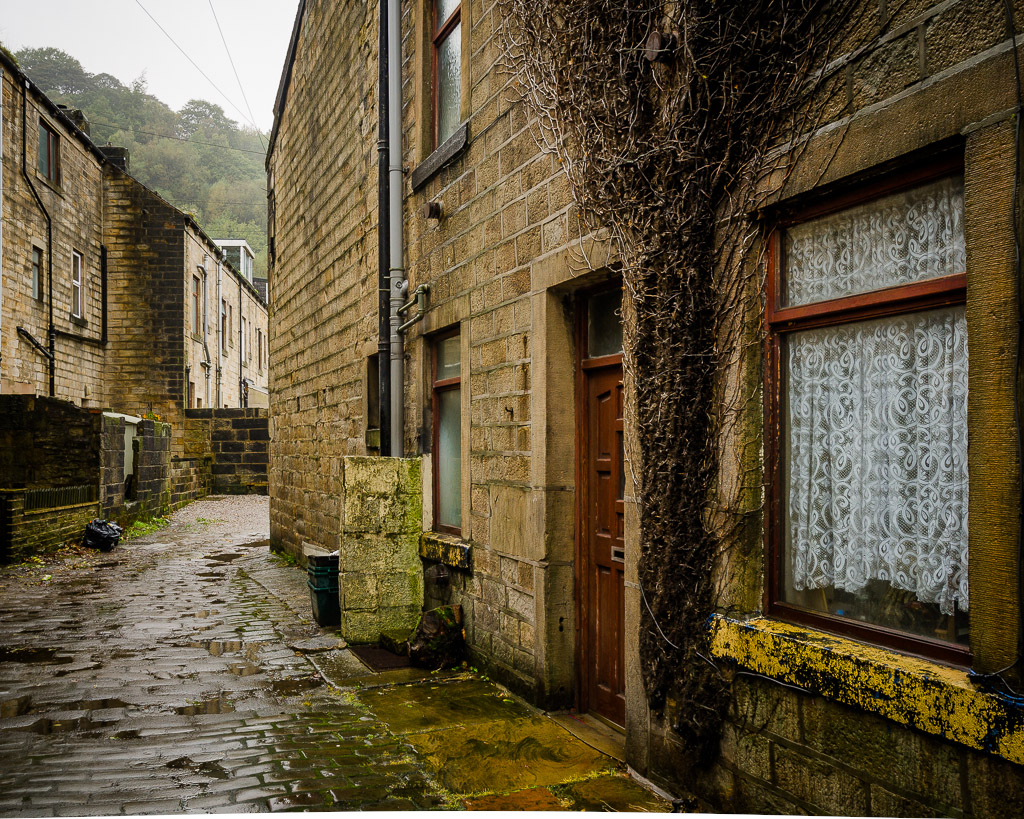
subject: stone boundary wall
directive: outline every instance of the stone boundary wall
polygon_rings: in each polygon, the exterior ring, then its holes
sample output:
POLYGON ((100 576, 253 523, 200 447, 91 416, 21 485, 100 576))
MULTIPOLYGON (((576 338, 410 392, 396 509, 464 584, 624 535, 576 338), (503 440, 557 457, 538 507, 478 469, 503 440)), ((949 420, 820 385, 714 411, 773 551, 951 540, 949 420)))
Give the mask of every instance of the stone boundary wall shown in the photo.
POLYGON ((210 408, 185 410, 185 443, 183 463, 190 460, 193 472, 201 477, 206 486, 206 493, 221 494, 267 494, 270 437, 268 412, 267 408, 210 408))
POLYGON ((0 396, 0 488, 39 488, 93 484, 97 483, 99 466, 99 436, 102 417, 98 411, 84 410, 65 400, 40 396, 9 394, 0 396))
POLYGON ((0 561, 18 561, 37 553, 53 549, 74 538, 81 537, 87 523, 99 515, 100 509, 98 501, 48 509, 25 511, 25 490, 0 489, 0 561))
POLYGON ((123 418, 104 415, 102 432, 100 496, 103 517, 116 519, 125 526, 136 520, 157 516, 172 508, 172 475, 170 453, 172 434, 171 425, 144 418, 137 423, 133 446, 131 470, 126 470, 125 428, 131 424, 123 418), (132 472, 131 486, 125 479, 128 471, 132 472))

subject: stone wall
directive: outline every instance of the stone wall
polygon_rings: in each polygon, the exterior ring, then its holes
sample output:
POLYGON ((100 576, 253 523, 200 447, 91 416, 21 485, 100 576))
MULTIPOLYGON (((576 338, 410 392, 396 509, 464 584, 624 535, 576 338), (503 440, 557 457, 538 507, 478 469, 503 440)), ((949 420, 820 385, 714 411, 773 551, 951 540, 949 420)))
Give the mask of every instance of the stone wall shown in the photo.
POLYGON ((103 415, 102 462, 100 496, 104 517, 117 519, 125 527, 135 520, 156 517, 172 509, 172 475, 170 455, 171 425, 144 418, 133 424, 122 417, 103 415), (126 427, 133 450, 129 453, 126 449, 126 427))
POLYGON ((418 552, 422 521, 422 493, 420 463, 418 459, 346 457, 344 461, 344 519, 340 542, 339 565, 339 590, 342 636, 351 643, 376 643, 382 632, 401 629, 410 630, 415 626, 423 606, 423 579, 418 552))
POLYGON ((0 489, 0 561, 19 561, 35 554, 50 551, 70 540, 81 540, 86 525, 99 514, 100 508, 98 502, 94 501, 36 510, 26 510, 26 496, 32 490, 18 490, 0 489))
POLYGON ((0 395, 0 488, 40 488, 98 484, 100 416, 97 411, 83 411, 67 401, 39 396, 21 395, 0 395))
POLYGON ((258 408, 240 409, 190 409, 185 412, 185 455, 198 464, 209 494, 266 494, 268 479, 269 422, 267 410, 258 408))

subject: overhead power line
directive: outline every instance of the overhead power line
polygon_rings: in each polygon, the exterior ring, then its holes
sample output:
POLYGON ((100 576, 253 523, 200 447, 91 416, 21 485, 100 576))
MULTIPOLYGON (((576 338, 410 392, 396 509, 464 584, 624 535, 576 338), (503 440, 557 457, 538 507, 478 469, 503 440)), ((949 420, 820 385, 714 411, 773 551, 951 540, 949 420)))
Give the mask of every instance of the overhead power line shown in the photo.
MULTIPOLYGON (((208 0, 212 15, 214 19, 228 58, 233 71, 245 104, 250 116, 250 122, 254 122, 255 118, 234 62, 229 47, 215 11, 212 0, 208 0)), ((265 151, 266 146, 261 133, 257 132, 265 151)))
POLYGON ((191 57, 171 36, 142 4, 141 0, 136 0, 136 3, 168 39, 196 69, 231 106, 258 131, 259 129, 255 122, 247 117, 243 111, 236 105, 226 93, 222 91, 191 57))
POLYGON ((108 123, 96 120, 90 120, 90 124, 99 126, 113 128, 132 132, 200 145, 217 148, 242 152, 265 156, 265 151, 246 149, 206 142, 188 137, 183 137, 138 129, 131 126, 108 123))

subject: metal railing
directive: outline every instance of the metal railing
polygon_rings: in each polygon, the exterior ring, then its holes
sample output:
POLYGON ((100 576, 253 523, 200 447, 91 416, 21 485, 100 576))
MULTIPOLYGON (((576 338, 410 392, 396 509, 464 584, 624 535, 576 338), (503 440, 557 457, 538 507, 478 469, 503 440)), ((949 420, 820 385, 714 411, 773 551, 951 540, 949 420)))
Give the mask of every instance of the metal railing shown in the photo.
POLYGON ((81 485, 75 486, 25 490, 24 511, 34 511, 95 502, 98 500, 98 485, 81 485))

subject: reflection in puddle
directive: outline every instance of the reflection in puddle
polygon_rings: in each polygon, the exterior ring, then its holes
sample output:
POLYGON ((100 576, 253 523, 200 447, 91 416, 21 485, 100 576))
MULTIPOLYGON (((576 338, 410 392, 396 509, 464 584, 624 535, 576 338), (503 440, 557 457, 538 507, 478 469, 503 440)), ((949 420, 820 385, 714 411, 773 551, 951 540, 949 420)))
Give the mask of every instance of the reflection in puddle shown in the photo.
POLYGON ((323 685, 323 679, 318 675, 311 675, 306 677, 292 678, 274 681, 271 685, 274 694, 285 697, 295 695, 316 687, 323 685))
POLYGON ((0 662, 35 663, 50 662, 48 663, 66 664, 73 661, 73 656, 57 656, 57 649, 49 648, 37 648, 29 646, 15 646, 13 647, 0 647, 0 662))
POLYGON ((233 704, 222 694, 213 697, 204 699, 201 703, 191 703, 185 706, 177 706, 173 710, 180 715, 189 716, 232 713, 234 710, 233 704))

